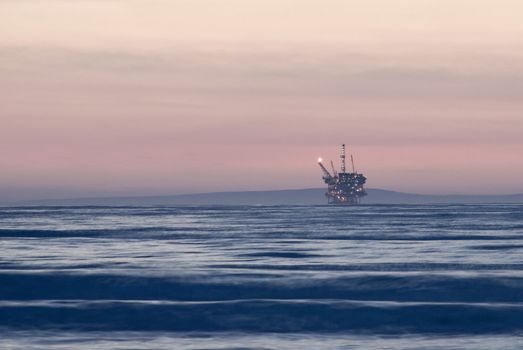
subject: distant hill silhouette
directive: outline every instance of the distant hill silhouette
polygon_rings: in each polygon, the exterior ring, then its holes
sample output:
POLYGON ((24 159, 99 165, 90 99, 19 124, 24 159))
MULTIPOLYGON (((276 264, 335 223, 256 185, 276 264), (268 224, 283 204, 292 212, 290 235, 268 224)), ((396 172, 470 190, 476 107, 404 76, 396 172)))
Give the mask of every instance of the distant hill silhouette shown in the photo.
MULTIPOLYGON (((112 197, 102 198, 85 198, 27 201, 16 204, 23 205, 134 205, 138 206, 145 205, 262 205, 283 205, 288 204, 309 205, 326 204, 325 189, 321 188, 307 189, 262 191, 221 192, 194 194, 159 196, 112 197)), ((523 194, 505 195, 427 195, 407 193, 378 189, 368 189, 368 196, 364 198, 362 204, 447 204, 490 203, 523 203, 523 194)))

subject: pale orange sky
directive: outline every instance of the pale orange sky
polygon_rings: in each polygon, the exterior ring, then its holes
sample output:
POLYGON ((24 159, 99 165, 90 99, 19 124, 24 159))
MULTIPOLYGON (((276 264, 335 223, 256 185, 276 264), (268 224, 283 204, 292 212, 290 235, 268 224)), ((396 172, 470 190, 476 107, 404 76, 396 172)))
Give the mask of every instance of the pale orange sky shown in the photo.
POLYGON ((322 187, 321 172, 315 163, 318 156, 337 159, 339 143, 345 142, 356 157, 358 168, 368 176, 369 187, 425 193, 523 193, 523 20, 523 2, 514 0, 367 0, 363 1, 215 0, 0 0, 0 193, 36 193, 40 196, 162 194, 214 191, 322 187))

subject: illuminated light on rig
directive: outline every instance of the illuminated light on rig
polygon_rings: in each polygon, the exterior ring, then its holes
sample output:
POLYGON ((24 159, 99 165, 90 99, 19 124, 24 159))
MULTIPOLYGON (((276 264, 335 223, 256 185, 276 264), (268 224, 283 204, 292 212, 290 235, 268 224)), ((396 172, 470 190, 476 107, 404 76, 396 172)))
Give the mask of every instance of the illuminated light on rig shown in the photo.
POLYGON ((321 163, 322 162, 322 158, 320 156, 318 159, 318 163, 321 163))

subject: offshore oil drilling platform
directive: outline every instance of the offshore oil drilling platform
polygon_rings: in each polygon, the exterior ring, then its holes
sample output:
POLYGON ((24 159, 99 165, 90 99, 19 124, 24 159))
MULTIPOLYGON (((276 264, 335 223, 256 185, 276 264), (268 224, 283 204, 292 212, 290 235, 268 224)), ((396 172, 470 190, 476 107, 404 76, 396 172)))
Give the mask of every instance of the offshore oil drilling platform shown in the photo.
POLYGON ((341 168, 339 174, 336 170, 332 161, 330 162, 333 174, 330 173, 325 167, 322 162, 322 158, 318 158, 318 163, 323 172, 323 179, 328 187, 326 194, 329 204, 344 204, 349 205, 360 204, 361 198, 367 195, 364 188, 364 184, 366 183, 366 178, 364 175, 357 172, 354 165, 354 159, 352 155, 350 156, 351 162, 352 172, 346 172, 346 166, 345 143, 341 147, 340 161, 341 159, 341 168))

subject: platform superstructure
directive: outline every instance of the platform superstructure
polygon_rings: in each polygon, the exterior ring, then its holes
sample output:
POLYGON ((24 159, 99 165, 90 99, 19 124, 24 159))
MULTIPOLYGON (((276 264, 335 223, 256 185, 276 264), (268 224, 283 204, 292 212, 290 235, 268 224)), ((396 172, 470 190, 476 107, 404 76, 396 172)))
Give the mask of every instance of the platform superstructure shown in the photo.
POLYGON ((343 204, 352 205, 361 203, 361 198, 367 195, 364 188, 367 179, 364 175, 356 171, 354 163, 354 157, 350 155, 351 167, 351 171, 347 172, 346 165, 346 153, 345 144, 341 145, 340 161, 341 165, 340 172, 337 172, 333 162, 330 162, 331 165, 332 175, 323 164, 321 158, 318 159, 318 163, 323 172, 323 180, 328 186, 326 194, 329 204, 343 204))

